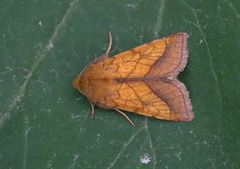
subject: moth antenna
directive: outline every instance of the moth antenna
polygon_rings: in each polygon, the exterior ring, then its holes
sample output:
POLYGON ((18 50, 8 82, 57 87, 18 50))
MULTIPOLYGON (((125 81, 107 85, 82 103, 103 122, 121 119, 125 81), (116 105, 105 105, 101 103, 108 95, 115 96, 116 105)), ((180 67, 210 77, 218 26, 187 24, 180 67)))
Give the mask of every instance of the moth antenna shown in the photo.
POLYGON ((91 118, 93 118, 95 114, 95 108, 94 110, 95 105, 91 102, 89 102, 91 107, 91 113, 90 111, 91 115, 91 118))
POLYGON ((109 43, 106 53, 105 51, 105 55, 108 55, 112 47, 112 36, 110 31, 109 34, 109 43))
POLYGON ((105 53, 101 56, 95 59, 92 63, 98 63, 108 58, 108 55, 111 49, 112 45, 112 36, 110 31, 109 33, 109 44, 107 49, 105 53))
POLYGON ((116 111, 125 117, 128 122, 135 127, 135 125, 132 121, 125 113, 118 109, 115 109, 115 111, 116 111))

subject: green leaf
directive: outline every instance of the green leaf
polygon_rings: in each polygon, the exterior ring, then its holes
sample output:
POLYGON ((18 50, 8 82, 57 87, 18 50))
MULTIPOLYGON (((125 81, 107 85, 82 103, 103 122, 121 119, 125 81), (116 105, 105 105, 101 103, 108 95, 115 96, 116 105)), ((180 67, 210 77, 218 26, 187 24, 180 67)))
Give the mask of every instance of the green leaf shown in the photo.
POLYGON ((84 169, 98 168, 119 169, 144 169, 148 168, 155 169, 226 168, 240 168, 240 136, 239 132, 240 108, 240 57, 239 53, 240 45, 240 0, 218 0, 204 1, 176 0, 172 1, 162 0, 124 0, 120 1, 108 0, 101 1, 93 0, 74 0, 70 1, 58 0, 43 1, 39 0, 29 1, 1 0, 0 5, 0 150, 0 168, 23 169, 31 168, 84 169), (108 32, 112 32, 113 38, 113 55, 141 44, 180 31, 189 32, 189 63, 180 78, 186 85, 190 93, 194 111, 196 116, 194 121, 183 123, 168 122, 129 113, 129 117, 135 122, 136 127, 131 126, 125 119, 114 111, 97 108, 95 117, 91 119, 89 113, 90 108, 87 99, 71 87, 72 79, 94 59, 104 53, 108 44, 108 32), (151 162, 144 164, 144 158, 151 162))

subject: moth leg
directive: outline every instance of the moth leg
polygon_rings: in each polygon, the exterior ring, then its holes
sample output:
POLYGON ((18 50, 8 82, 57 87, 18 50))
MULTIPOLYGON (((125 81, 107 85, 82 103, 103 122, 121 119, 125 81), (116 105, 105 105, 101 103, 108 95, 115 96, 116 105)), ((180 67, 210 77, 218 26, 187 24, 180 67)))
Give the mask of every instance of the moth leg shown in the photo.
POLYGON ((136 125, 132 122, 132 121, 125 113, 118 109, 115 109, 115 111, 116 111, 125 117, 128 122, 134 126, 136 125))
POLYGON ((95 59, 93 63, 97 63, 108 58, 109 53, 112 47, 112 36, 110 31, 109 34, 109 42, 108 47, 105 53, 101 56, 95 59))
POLYGON ((89 102, 91 107, 91 112, 90 110, 91 116, 92 119, 95 114, 95 108, 94 110, 95 105, 91 102, 89 102))

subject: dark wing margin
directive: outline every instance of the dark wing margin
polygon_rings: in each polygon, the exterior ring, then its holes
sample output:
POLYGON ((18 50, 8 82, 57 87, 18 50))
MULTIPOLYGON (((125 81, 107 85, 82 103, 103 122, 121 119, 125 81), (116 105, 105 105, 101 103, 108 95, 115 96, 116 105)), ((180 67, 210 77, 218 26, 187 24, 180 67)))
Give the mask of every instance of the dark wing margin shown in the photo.
POLYGON ((182 33, 177 33, 165 38, 166 49, 162 57, 159 58, 154 64, 151 69, 146 76, 147 77, 160 77, 158 76, 165 77, 176 77, 185 67, 187 63, 188 55, 188 49, 187 44, 188 38, 188 34, 184 32, 180 32, 182 33))
POLYGON ((166 103, 170 107, 171 113, 169 119, 169 120, 178 121, 189 121, 193 120, 194 116, 194 114, 192 111, 192 107, 191 102, 189 98, 189 94, 184 84, 179 81, 180 80, 175 79, 173 80, 168 80, 162 81, 164 80, 150 81, 145 81, 145 82, 149 87, 155 95, 156 95, 166 103))

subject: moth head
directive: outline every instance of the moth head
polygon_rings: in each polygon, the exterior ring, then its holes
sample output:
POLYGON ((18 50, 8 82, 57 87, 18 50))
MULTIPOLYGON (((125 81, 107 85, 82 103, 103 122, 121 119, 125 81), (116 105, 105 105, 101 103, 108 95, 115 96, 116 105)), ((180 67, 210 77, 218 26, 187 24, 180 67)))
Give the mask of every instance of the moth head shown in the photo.
POLYGON ((88 81, 85 77, 84 79, 85 76, 84 76, 80 74, 80 75, 75 78, 72 83, 73 87, 79 91, 84 94, 88 87, 88 81))
POLYGON ((86 66, 80 73, 72 82, 73 87, 83 94, 85 95, 85 91, 86 91, 89 84, 88 83, 87 73, 85 72, 88 72, 88 68, 86 66))

